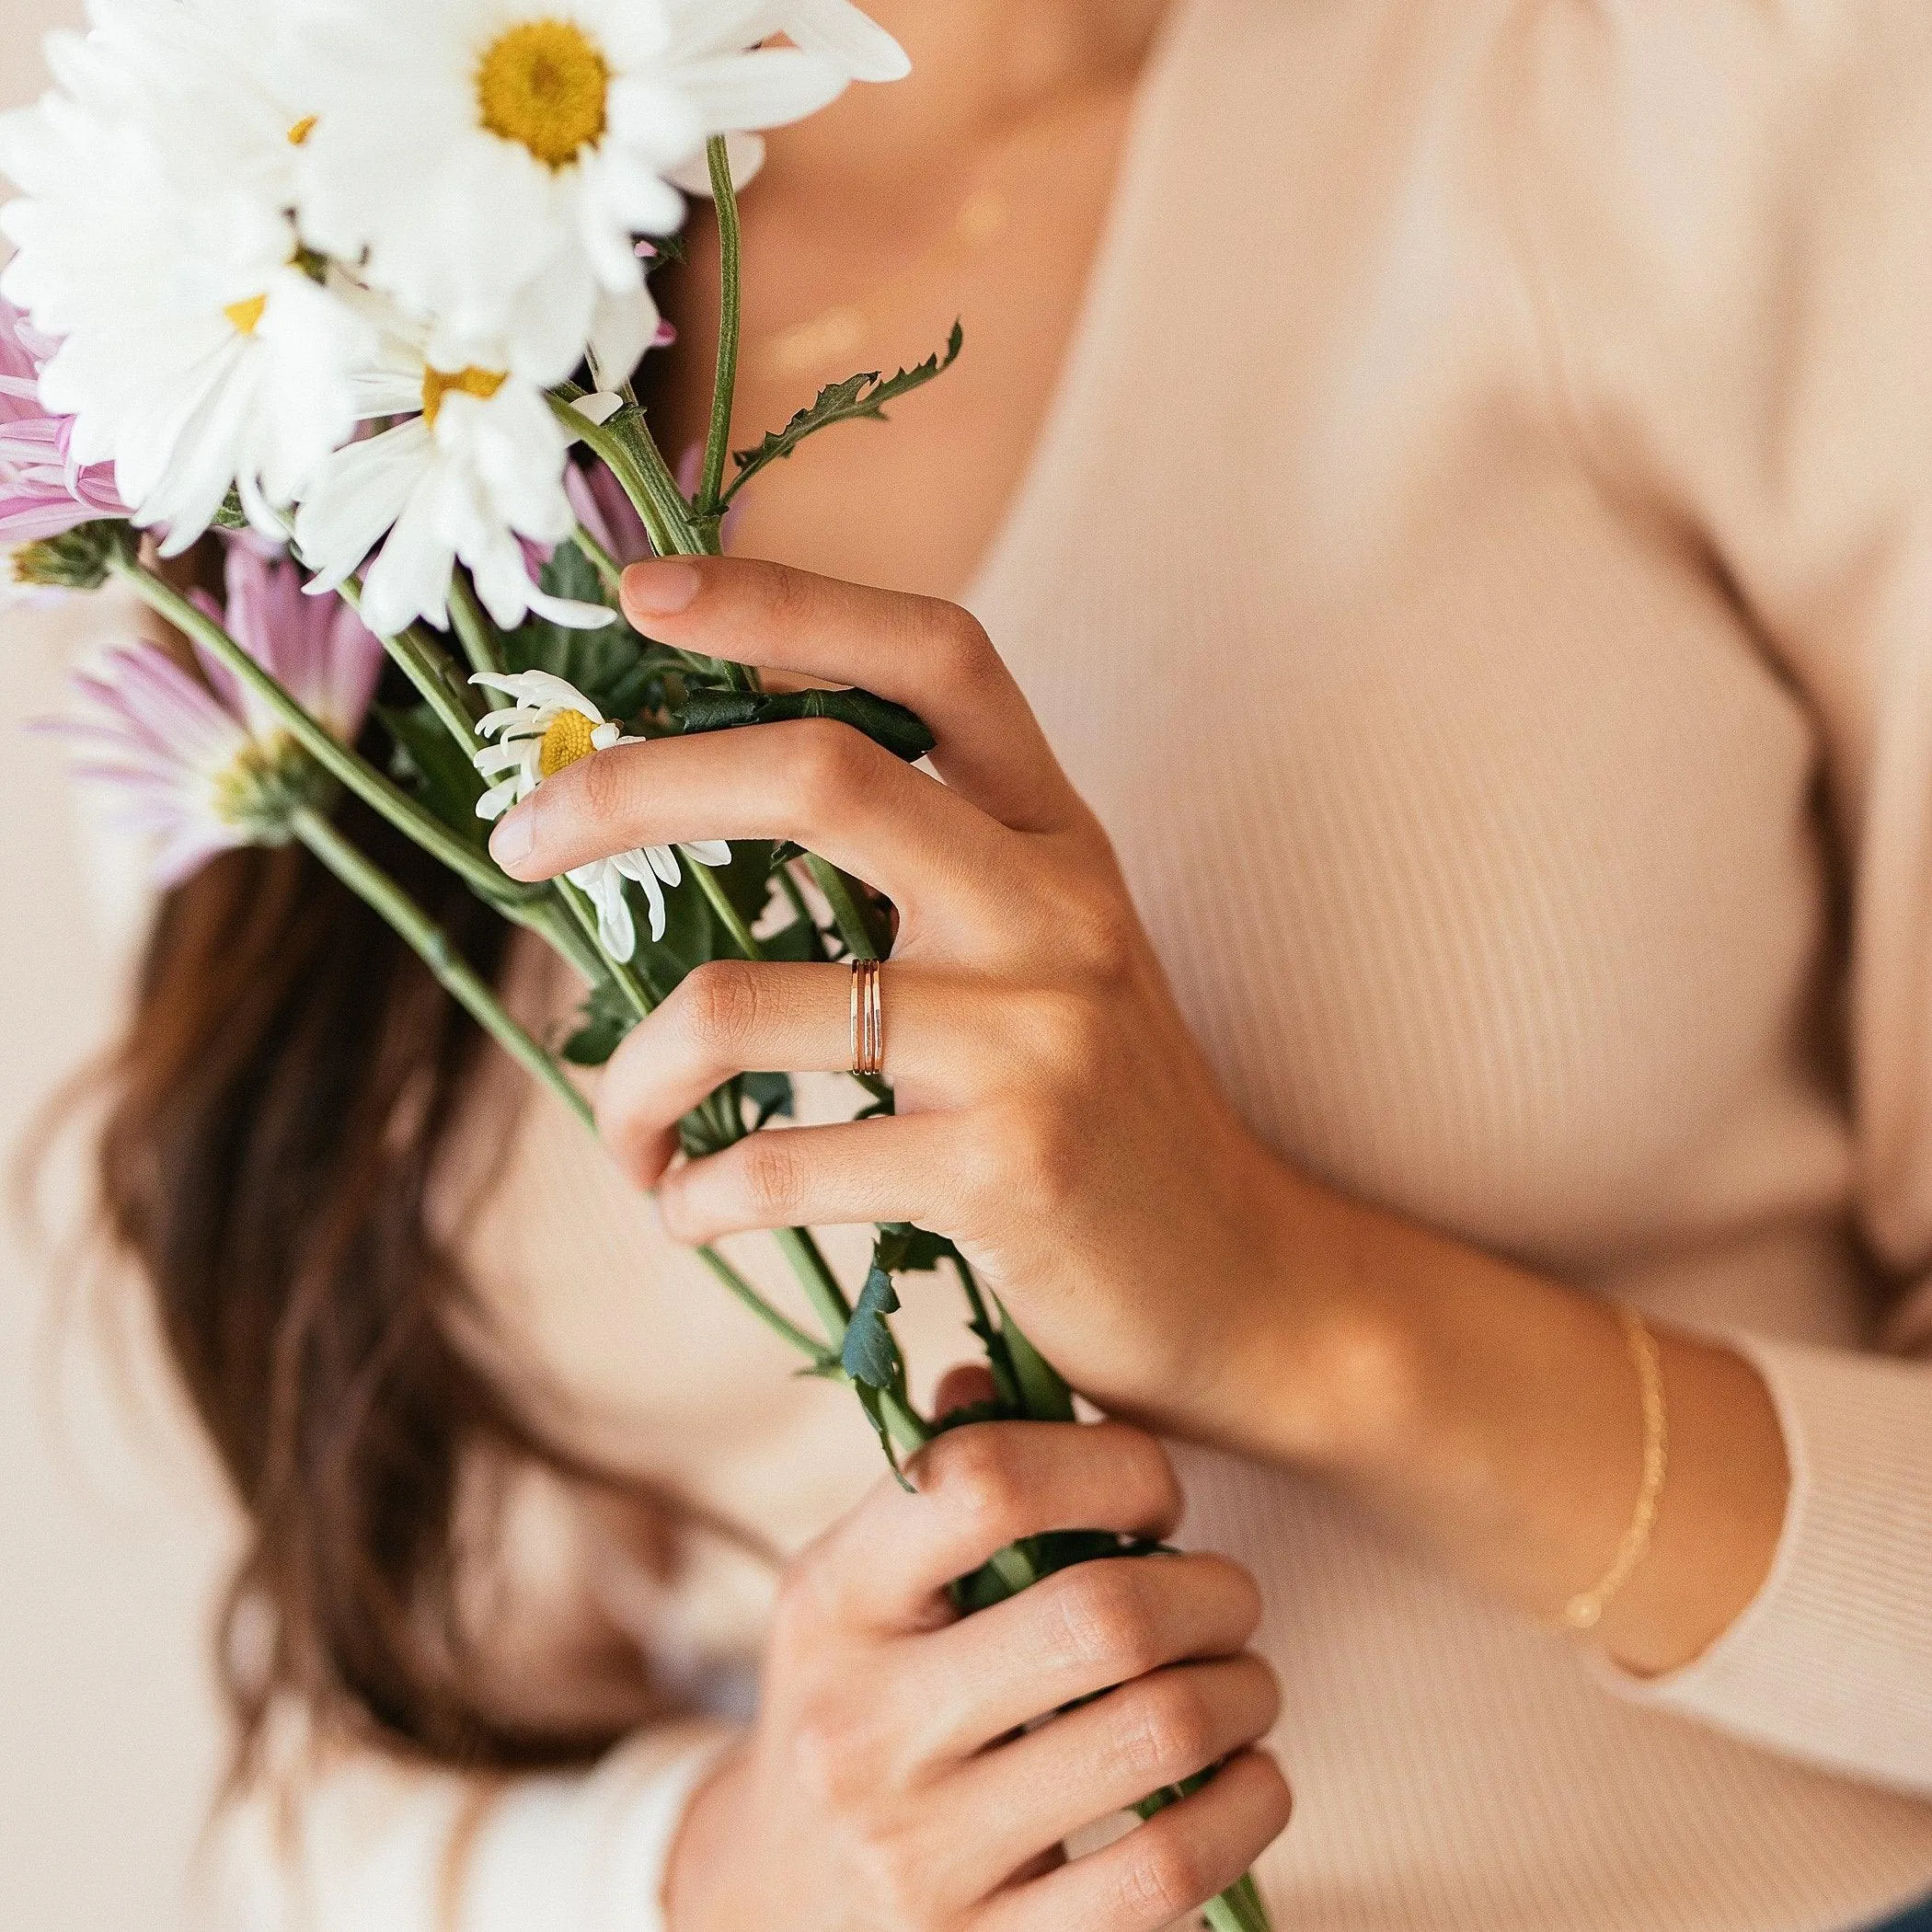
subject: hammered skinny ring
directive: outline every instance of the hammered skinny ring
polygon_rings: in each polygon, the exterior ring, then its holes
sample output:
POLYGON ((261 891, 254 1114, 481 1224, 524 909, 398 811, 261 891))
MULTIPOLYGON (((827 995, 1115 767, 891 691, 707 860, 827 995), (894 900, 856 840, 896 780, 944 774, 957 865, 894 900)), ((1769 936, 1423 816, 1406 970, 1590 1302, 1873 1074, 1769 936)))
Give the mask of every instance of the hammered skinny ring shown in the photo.
POLYGON ((851 962, 850 1018, 851 1072, 855 1076, 868 1077, 881 1074, 883 1062, 883 1020, 880 960, 856 958, 851 962))

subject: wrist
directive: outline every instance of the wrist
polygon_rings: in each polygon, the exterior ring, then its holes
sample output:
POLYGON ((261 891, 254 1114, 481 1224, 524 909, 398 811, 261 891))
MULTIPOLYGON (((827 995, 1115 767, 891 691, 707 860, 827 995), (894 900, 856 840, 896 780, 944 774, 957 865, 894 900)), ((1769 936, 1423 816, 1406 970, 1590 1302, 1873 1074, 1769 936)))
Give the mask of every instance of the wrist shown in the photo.
POLYGON ((1379 1466, 1411 1435, 1427 1400, 1427 1339, 1414 1317, 1400 1244, 1407 1228, 1275 1162, 1271 1177, 1249 1195, 1263 1204, 1242 1246, 1243 1271, 1234 1311, 1212 1342, 1217 1370, 1193 1432, 1245 1454, 1344 1480, 1379 1466))

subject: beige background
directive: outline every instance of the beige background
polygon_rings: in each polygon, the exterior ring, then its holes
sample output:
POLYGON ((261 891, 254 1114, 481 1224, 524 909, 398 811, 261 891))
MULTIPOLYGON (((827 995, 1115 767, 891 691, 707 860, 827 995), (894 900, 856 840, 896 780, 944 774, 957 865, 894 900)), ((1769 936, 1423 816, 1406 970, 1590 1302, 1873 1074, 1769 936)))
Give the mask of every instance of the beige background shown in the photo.
MULTIPOLYGON (((0 1232, 0 1920, 10 1932, 173 1932, 188 1924, 187 1882, 222 1747, 205 1663, 209 1608, 222 1564, 224 1532, 213 1484, 135 1331, 105 1347, 108 1296, 35 1259, 12 1220, 0 1232)), ((0 610, 0 764, 6 800, 0 842, 0 1151, 11 1166, 24 1129, 48 1095, 106 1036, 139 902, 135 891, 93 857, 52 746, 19 730, 19 719, 58 709, 63 665, 101 634, 125 626, 121 611, 80 602, 59 611, 0 610)), ((0 105, 13 106, 40 91, 40 33, 79 12, 79 0, 0 0, 0 105)), ((51 1190, 55 1218, 72 1219, 74 1162, 51 1190)))

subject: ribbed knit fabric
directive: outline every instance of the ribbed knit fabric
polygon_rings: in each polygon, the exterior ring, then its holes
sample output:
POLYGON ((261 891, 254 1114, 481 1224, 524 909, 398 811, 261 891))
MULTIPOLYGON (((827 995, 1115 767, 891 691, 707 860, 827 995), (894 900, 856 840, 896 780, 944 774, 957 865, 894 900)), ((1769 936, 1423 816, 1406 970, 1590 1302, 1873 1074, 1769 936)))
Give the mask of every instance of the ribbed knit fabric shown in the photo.
MULTIPOLYGON (((1282 1932, 1846 1932, 1932 1886, 1932 1368, 1900 1352, 1932 1325, 1914 1295, 1932 1256, 1932 8, 1898 0, 1181 0, 1149 74, 1087 309, 1029 477, 971 597, 1110 831, 1182 1005, 1237 1105, 1282 1156, 1343 1188, 1745 1348, 1775 1389, 1796 1477, 1787 1533, 1762 1595, 1702 1660, 1666 1682, 1636 1685, 1466 1590, 1294 1475, 1184 1450, 1191 1541, 1234 1553, 1260 1579, 1298 1812, 1261 1872, 1282 1932)), ((470 1248, 521 1370, 542 1366, 585 1441, 796 1547, 875 1479, 874 1451, 841 1392, 795 1378, 782 1347, 722 1298, 546 1102, 531 1103, 470 1248)), ((756 1650, 765 1585, 719 1559, 672 1601, 625 1600, 642 1638, 701 1671, 756 1650)), ((951 1301, 914 1289, 907 1340, 929 1370, 965 1353, 951 1301)), ((789 1306, 797 1300, 757 1241, 733 1250, 789 1306)))

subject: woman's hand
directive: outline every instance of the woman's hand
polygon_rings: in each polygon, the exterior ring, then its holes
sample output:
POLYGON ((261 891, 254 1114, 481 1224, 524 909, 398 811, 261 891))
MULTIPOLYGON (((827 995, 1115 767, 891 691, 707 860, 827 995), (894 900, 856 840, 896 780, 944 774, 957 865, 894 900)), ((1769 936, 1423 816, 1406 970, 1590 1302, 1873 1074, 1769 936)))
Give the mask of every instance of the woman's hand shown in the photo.
POLYGON ((1268 1665, 1244 1650, 1260 1609, 1252 1581, 1225 1558, 1190 1555, 1099 1560, 1069 1569, 963 1622, 953 1616, 944 1585, 1023 1535, 1084 1525, 1160 1537, 1179 1513, 1177 1483, 1157 1443, 1122 1425, 979 1424, 944 1435, 915 1460, 916 1496, 889 1481, 790 1567, 768 1645, 758 1726, 696 1795, 675 1848, 667 1892, 672 1932, 1154 1932, 1232 1884, 1287 1822, 1289 1793, 1273 1759, 1251 1746, 1273 1723, 1279 1696, 1268 1665), (1149 1794, 1225 1759, 1213 1782, 1107 1848, 1064 1864, 1060 1841, 1149 1794), (1031 1731, 1022 1728, 1083 1698, 1079 1707, 1031 1731))
POLYGON ((909 1221, 950 1236, 1059 1369, 1105 1407, 1200 1434, 1227 1408, 1218 1378, 1281 1272, 1281 1203, 1292 1179, 1232 1113, 1176 1010, 1103 833, 1059 768, 1026 702, 976 621, 960 608, 746 560, 653 561, 626 573, 626 606, 638 627, 680 648, 873 690, 917 709, 936 735, 935 779, 834 721, 785 723, 617 748, 562 771, 499 827, 491 849, 513 876, 534 880, 634 846, 716 837, 793 839, 890 894, 901 924, 883 982, 885 1071, 897 1091, 898 1118, 756 1134, 718 1156, 673 1168, 677 1121, 716 1085, 742 1070, 837 1070, 849 1065, 849 972, 842 966, 723 962, 699 968, 627 1041, 606 1073, 598 1114, 616 1157, 657 1194, 666 1228, 693 1244, 753 1227, 909 1221))
MULTIPOLYGON (((1030 711, 978 625, 959 608, 747 561, 665 559, 627 572, 626 604, 640 628, 683 648, 875 691, 917 709, 937 735, 936 780, 834 722, 787 723, 612 750, 566 769, 500 824, 491 845, 507 871, 530 880, 639 845, 722 837, 792 838, 891 894, 902 925, 883 981, 886 1067, 900 1098, 897 1119, 756 1134, 718 1156, 673 1167, 676 1120, 737 1071, 840 1069, 849 1064, 848 975, 840 966, 708 965, 631 1036, 610 1067, 599 1110, 609 1140, 685 1240, 782 1225, 912 1221, 952 1237, 1059 1369, 1098 1403, 1189 1437, 1327 1474, 1500 1596, 1547 1616, 1603 1576, 1634 1509, 1643 1439, 1636 1380, 1619 1329, 1595 1298, 1298 1177, 1248 1133, 1219 1091, 1175 1007, 1103 834, 1058 767, 1030 711)), ((1783 1519, 1788 1481, 1780 1424, 1757 1373, 1731 1351, 1668 1332, 1660 1336, 1671 1422, 1670 1475, 1649 1552, 1595 1633, 1626 1662, 1662 1671, 1693 1657, 1732 1620, 1764 1580, 1783 1519)))

